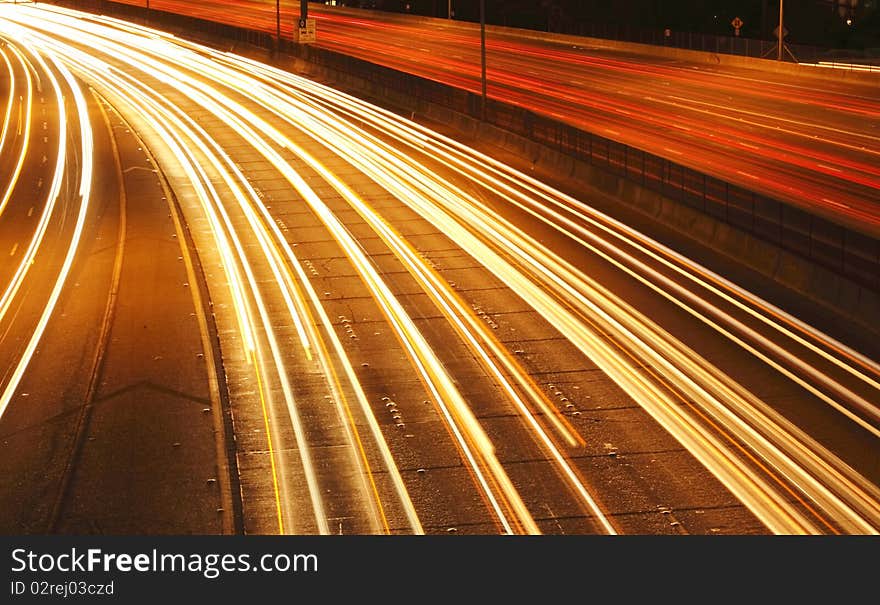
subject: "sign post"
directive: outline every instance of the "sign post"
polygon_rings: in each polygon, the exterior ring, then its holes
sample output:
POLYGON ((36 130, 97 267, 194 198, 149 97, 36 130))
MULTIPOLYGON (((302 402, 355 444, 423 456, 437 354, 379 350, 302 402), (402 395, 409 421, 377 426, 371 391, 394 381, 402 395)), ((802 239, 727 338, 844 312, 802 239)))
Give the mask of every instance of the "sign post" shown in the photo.
MULTIPOLYGON (((784 40, 789 33, 787 29, 782 28, 781 33, 779 27, 774 29, 774 35, 779 39, 778 46, 778 60, 781 60, 783 49, 788 51, 790 55, 792 53, 785 44, 784 40)), ((792 54, 792 59, 797 60, 792 54)))
POLYGON ((786 34, 783 23, 784 4, 784 0, 779 0, 779 24, 776 30, 777 38, 778 36, 778 47, 777 60, 782 62, 783 46, 784 42, 783 41, 786 34))
POLYGON ((485 0, 480 0, 479 8, 480 18, 481 52, 481 120, 485 121, 486 117, 487 92, 486 57, 486 35, 485 26, 486 22, 485 13, 485 0))
POLYGON ((316 42, 316 20, 313 18, 300 18, 298 21, 296 40, 299 43, 311 43, 316 42))
POLYGON ((308 0, 300 0, 300 15, 297 28, 295 32, 296 38, 296 42, 302 44, 316 42, 316 19, 308 17, 308 0))

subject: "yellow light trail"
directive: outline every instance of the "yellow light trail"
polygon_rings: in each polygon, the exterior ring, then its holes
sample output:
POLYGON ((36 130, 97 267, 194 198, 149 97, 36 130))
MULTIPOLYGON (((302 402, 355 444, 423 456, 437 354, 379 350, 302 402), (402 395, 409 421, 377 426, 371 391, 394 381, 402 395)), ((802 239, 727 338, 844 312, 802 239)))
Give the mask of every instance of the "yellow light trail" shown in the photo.
MULTIPOLYGON (((423 138, 419 143, 420 148, 424 148, 425 146, 425 142, 423 138)), ((477 165, 481 165, 478 163, 470 162, 469 164, 470 166, 477 165)), ((362 148, 362 144, 358 144, 356 148, 360 149, 362 148)), ((857 374, 859 373, 855 370, 849 369, 853 373, 857 374)), ((854 398, 858 404, 860 398, 854 397, 854 398)), ((849 395, 845 390, 842 391, 846 394, 849 395)), ((867 501, 867 503, 871 501, 870 497, 867 501)), ((395 160, 399 160, 401 158, 395 158, 395 160)), ((835 360, 835 363, 839 363, 839 361, 835 360)), ((803 437, 805 436, 801 435, 801 439, 805 438, 803 437)), ((875 501, 874 506, 876 509, 876 503, 875 501)), ((477 256, 477 258, 482 258, 481 256, 477 256)), ((869 408, 864 408, 869 410, 871 409, 869 408)), ((326 137, 323 139, 326 140, 326 137)), ((858 526, 855 528, 858 529, 858 526)), ((871 382, 870 379, 869 382, 871 382)), ((777 421, 779 421, 778 418, 777 421)))
MULTIPOLYGON (((411 319, 378 275, 359 247, 344 228, 300 176, 265 142, 238 118, 221 109, 197 89, 211 93, 211 88, 180 73, 167 74, 160 70, 169 68, 156 61, 150 61, 150 68, 141 63, 140 67, 165 82, 178 87, 220 116, 266 157, 306 200, 331 230, 361 272, 365 282, 379 301, 433 395, 440 404, 493 509, 507 532, 512 534, 515 528, 507 519, 507 509, 517 517, 518 526, 528 533, 538 533, 537 527, 501 465, 494 456, 494 449, 449 376, 411 319), (483 476, 484 469, 492 473, 491 481, 483 476), (478 455, 470 450, 476 448, 478 455), (496 488, 502 493, 496 494, 496 488)), ((272 140, 299 151, 296 145, 267 124, 261 123, 261 130, 272 140)), ((262 122, 242 107, 221 96, 219 101, 236 108, 237 113, 257 123, 262 122)), ((295 430, 299 433, 297 413, 288 399, 295 430)), ((282 386, 287 393, 286 374, 281 372, 282 386)), ((313 476, 307 470, 307 477, 313 476)))
MULTIPOLYGON (((87 103, 78 84, 70 71, 54 56, 50 55, 46 58, 36 53, 35 58, 50 81, 58 101, 60 130, 58 159, 55 172, 56 176, 50 189, 47 213, 53 207, 61 192, 61 180, 66 164, 67 116, 61 84, 55 74, 60 74, 72 96, 76 111, 76 119, 79 125, 80 157, 80 173, 76 175, 79 185, 78 191, 79 207, 69 246, 48 299, 19 360, 10 376, 0 397, 0 417, 5 413, 43 336, 47 325, 54 312, 77 252, 89 207, 93 173, 93 135, 90 123, 87 103)), ((19 30, 5 33, 22 35, 19 30)), ((0 26, 4 31, 6 23, 0 21, 0 26)))
MULTIPOLYGON (((213 197, 215 201, 211 205, 215 210, 209 210, 213 216, 222 215, 225 226, 225 231, 230 233, 230 237, 234 242, 233 248, 237 250, 239 259, 244 259, 243 250, 234 233, 230 223, 229 218, 215 194, 209 195, 203 191, 201 195, 203 199, 213 197)), ((329 529, 326 525, 326 520, 322 510, 322 506, 317 488, 312 480, 313 485, 311 491, 313 495, 313 504, 316 516, 316 521, 318 528, 321 533, 328 533, 329 529)), ((283 368, 277 345, 274 344, 274 338, 269 331, 268 336, 273 349, 273 354, 276 364, 280 369, 279 376, 284 386, 285 393, 289 402, 292 400, 287 383, 287 373, 283 368)), ((291 409, 291 415, 294 421, 295 428, 300 436, 301 449, 304 456, 304 463, 307 468, 307 477, 313 477, 314 473, 310 470, 311 464, 308 457, 308 448, 301 431, 298 427, 299 422, 297 418, 295 409, 291 409)), ((405 507, 414 531, 421 532, 421 527, 412 507, 411 501, 405 507)), ((174 127, 178 130, 186 131, 191 140, 197 140, 191 131, 186 130, 181 119, 177 116, 174 127)), ((236 197, 240 202, 243 208, 250 209, 243 201, 241 191, 235 184, 230 181, 228 183, 236 193, 236 197)), ((219 160, 216 160, 214 155, 211 155, 206 145, 202 145, 201 150, 211 158, 216 168, 221 171, 224 167, 219 166, 219 160)), ((259 314, 263 317, 264 324, 268 327, 269 323, 265 309, 259 299, 257 303, 260 308, 259 314)), ((204 183, 205 190, 211 189, 209 180, 205 177, 192 176, 193 180, 204 183)), ((142 106, 151 107, 156 103, 145 97, 142 96, 137 99, 142 106)), ((244 265, 253 292, 257 292, 254 277, 250 275, 248 265, 244 265)), ((255 228, 255 233, 257 233, 265 251, 270 247, 264 238, 262 237, 259 229, 255 228)), ((198 172, 200 169, 193 160, 187 163, 191 171, 198 172)), ((79 60, 88 62, 90 60, 84 55, 73 52, 70 56, 76 56, 79 60)), ((163 132, 165 137, 169 137, 173 140, 176 137, 167 128, 160 131, 163 132)), ((396 482, 398 490, 402 487, 402 483, 399 478, 399 473, 394 473, 397 477, 396 482)), ((177 151, 178 155, 185 155, 186 151, 182 146, 178 146, 177 151)), ((92 75, 99 78, 102 76, 95 76, 96 73, 106 71, 99 68, 91 68, 96 70, 92 75)), ((231 263, 227 254, 227 260, 223 265, 229 267, 231 263)), ((242 182, 246 184, 246 180, 239 172, 239 176, 242 182)), ((250 212, 249 217, 253 225, 254 216, 250 212)), ((189 127, 194 128, 198 128, 194 123, 190 123, 189 127)), ((215 230, 217 229, 218 220, 214 220, 215 230)), ((349 417, 346 426, 352 423, 349 417)), ((80 63, 78 67, 83 68, 84 63, 80 63)), ((118 80, 113 86, 120 86, 118 80)), ((268 252, 267 253, 267 258, 273 258, 268 252)), ((276 277, 281 277, 276 270, 276 277)), ((234 165, 229 160, 229 166, 234 165)), ((386 451, 386 458, 390 458, 386 451)), ((253 197, 257 197, 254 192, 253 197)), ((289 403, 290 407, 294 404, 289 403)), ((230 246, 224 246, 228 249, 230 246)))
MULTIPOLYGON (((295 153, 302 158, 343 196, 389 245, 389 246, 437 303, 440 310, 447 316, 505 391, 524 417, 567 479, 607 533, 616 533, 613 527, 602 512, 557 447, 484 347, 485 343, 546 415, 570 445, 583 445, 583 438, 574 435, 571 427, 559 419, 558 413, 524 374, 518 365, 478 320, 472 311, 468 310, 452 290, 391 227, 370 209, 368 205, 316 160, 298 146, 294 146, 295 153)), ((287 116, 285 100, 260 94, 260 102, 265 108, 274 107, 281 116, 287 116)), ((310 131, 315 132, 322 141, 329 141, 328 133, 322 131, 318 123, 309 123, 310 131)), ((400 196, 406 193, 395 189, 393 182, 384 184, 389 190, 400 196)), ((336 148, 338 155, 345 155, 345 148, 336 148)), ((373 175, 377 180, 382 180, 381 172, 373 175)))
POLYGON ((7 136, 12 117, 14 102, 16 94, 16 83, 15 72, 12 63, 9 58, 8 51, 9 49, 4 41, 2 48, 0 46, 0 51, 7 69, 9 87, 7 104, 3 122, 2 131, 0 131, 0 152, 1 154, 6 144, 7 136))
MULTIPOLYGON (((20 127, 24 131, 19 133, 22 139, 22 147, 12 175, 8 182, 6 189, 0 201, 0 215, 1 217, 8 204, 16 187, 27 156, 31 129, 33 101, 33 82, 30 71, 22 54, 15 46, 9 47, 20 63, 26 75, 26 94, 24 99, 19 102, 23 104, 24 111, 20 119, 20 127)), ((4 122, 3 143, 6 139, 8 120, 10 115, 8 112, 4 122)), ((10 107, 14 96, 10 95, 10 107)))
MULTIPOLYGON (((364 146, 362 141, 358 141, 358 145, 349 146, 353 148, 356 147, 360 152, 364 146)), ((484 257, 480 255, 475 255, 476 258, 484 259, 484 257)), ((321 138, 326 141, 328 138, 326 135, 321 138)), ((400 160, 400 158, 395 158, 396 162, 400 160)), ((390 169, 387 165, 385 168, 386 170, 390 169)), ((497 221, 498 217, 495 217, 497 221)), ((424 146, 424 143, 421 144, 424 146)), ((447 224, 447 228, 449 228, 447 224)))

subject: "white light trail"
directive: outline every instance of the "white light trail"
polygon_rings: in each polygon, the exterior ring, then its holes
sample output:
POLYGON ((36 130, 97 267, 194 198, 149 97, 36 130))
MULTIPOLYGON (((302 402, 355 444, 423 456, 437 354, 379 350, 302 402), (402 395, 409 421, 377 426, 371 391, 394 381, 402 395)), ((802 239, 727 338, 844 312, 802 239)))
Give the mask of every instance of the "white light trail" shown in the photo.
MULTIPOLYGON (((246 349, 256 360, 270 359, 295 432, 319 530, 328 533, 318 483, 279 344, 240 228, 230 215, 234 201, 278 289, 305 355, 316 362, 327 379, 353 452, 360 436, 347 415, 347 393, 353 393, 413 531, 423 529, 354 369, 296 255, 241 169, 205 128, 129 73, 140 73, 205 110, 260 155, 305 202, 346 255, 384 315, 437 407, 495 518, 506 533, 539 533, 532 514, 495 453, 495 448, 435 350, 350 231, 286 157, 291 153, 338 193, 401 262, 468 347, 603 532, 616 531, 570 462, 571 451, 585 440, 550 404, 528 374, 390 221, 293 134, 297 132, 355 168, 439 230, 515 292, 599 367, 706 467, 770 529, 776 533, 877 532, 880 527, 880 490, 830 451, 640 311, 457 183, 464 179, 497 202, 527 214, 658 295, 874 437, 880 437, 880 365, 717 274, 593 208, 483 154, 362 101, 278 69, 109 18, 75 19, 73 11, 24 9, 8 16, 29 27, 52 35, 28 34, 80 72, 134 102, 168 141, 198 192, 222 256, 246 349), (212 175, 221 178, 226 197, 212 184, 212 175), (338 384, 337 364, 341 367, 346 385, 338 384), (328 338, 336 360, 324 347, 328 338)), ((371 477, 364 454, 359 459, 363 477, 371 477)), ((269 384, 267 364, 260 362, 257 370, 269 384)), ((383 514, 377 497, 373 526, 383 514)))

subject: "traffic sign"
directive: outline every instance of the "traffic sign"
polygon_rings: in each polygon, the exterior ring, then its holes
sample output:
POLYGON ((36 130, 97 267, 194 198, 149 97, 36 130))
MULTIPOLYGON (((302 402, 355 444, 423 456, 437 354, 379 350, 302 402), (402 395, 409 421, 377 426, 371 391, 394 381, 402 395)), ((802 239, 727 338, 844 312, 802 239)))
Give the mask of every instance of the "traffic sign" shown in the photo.
POLYGON ((740 33, 740 30, 744 23, 739 17, 735 17, 732 21, 731 24, 734 28, 735 32, 735 36, 739 37, 740 33))
POLYGON ((314 18, 298 19, 298 27, 296 33, 296 41, 299 43, 307 43, 316 42, 316 21, 314 18))
MULTIPOLYGON (((774 36, 779 39, 779 26, 777 26, 773 31, 774 36)), ((789 31, 785 28, 783 26, 783 32, 782 37, 784 38, 789 35, 789 31)))

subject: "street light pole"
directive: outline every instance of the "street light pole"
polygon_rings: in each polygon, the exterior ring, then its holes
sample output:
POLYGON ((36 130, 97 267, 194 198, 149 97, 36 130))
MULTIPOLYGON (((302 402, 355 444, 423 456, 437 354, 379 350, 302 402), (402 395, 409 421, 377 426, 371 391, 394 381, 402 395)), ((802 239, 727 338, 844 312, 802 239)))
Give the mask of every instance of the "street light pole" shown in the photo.
POLYGON ((280 5, 280 0, 276 0, 276 35, 279 45, 281 38, 281 28, 280 5))
POLYGON ((778 38, 778 53, 777 60, 782 62, 783 44, 784 35, 783 22, 783 12, 784 0, 779 0, 779 15, 778 38))
POLYGON ((452 19, 452 0, 448 0, 448 19, 452 19))
POLYGON ((481 44, 481 120, 485 121, 486 117, 487 89, 486 72, 486 45, 485 22, 485 0, 480 0, 480 22, 481 44))

